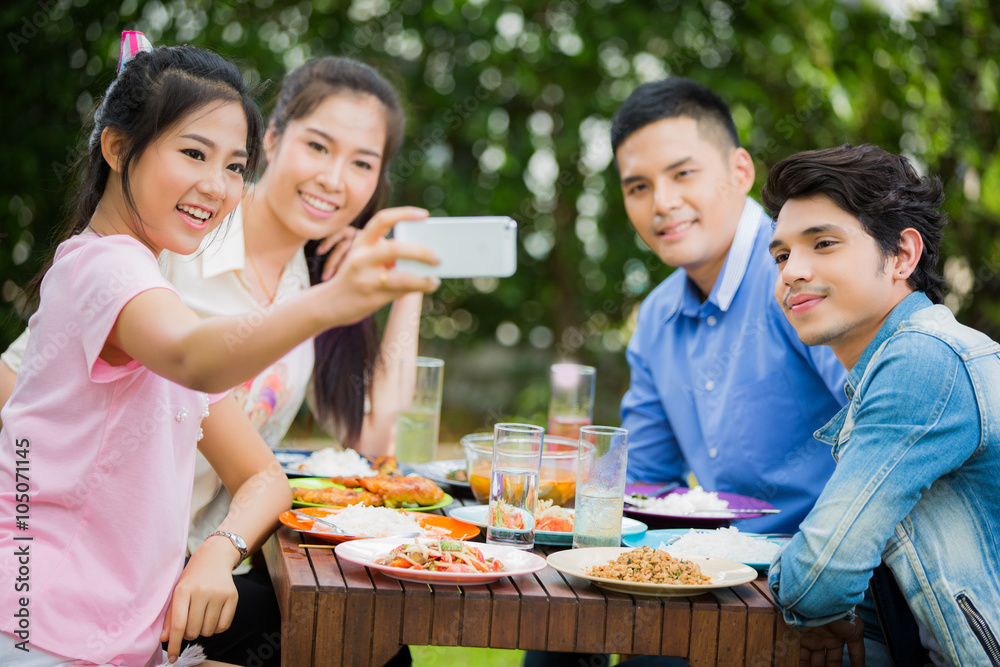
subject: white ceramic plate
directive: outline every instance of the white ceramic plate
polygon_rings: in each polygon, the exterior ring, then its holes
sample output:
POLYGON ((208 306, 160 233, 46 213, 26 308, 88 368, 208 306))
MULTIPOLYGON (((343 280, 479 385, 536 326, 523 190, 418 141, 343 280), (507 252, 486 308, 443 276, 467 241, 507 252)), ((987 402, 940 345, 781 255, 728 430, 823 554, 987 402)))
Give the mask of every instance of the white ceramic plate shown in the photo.
MULTIPOLYGON (((481 527, 485 530, 488 510, 488 505, 457 506, 446 510, 449 516, 481 527)), ((573 532, 535 530, 535 542, 540 544, 557 545, 572 545, 573 537, 573 532)), ((625 536, 640 536, 646 532, 647 528, 646 524, 631 518, 623 517, 622 522, 622 535, 624 540, 625 536)), ((568 512, 573 513, 574 509, 569 509, 568 512)))
POLYGON ((339 558, 379 571, 390 577, 405 581, 433 584, 466 585, 477 585, 491 583, 506 577, 532 573, 543 569, 546 565, 545 559, 528 551, 502 546, 474 543, 469 544, 480 550, 484 557, 498 559, 504 566, 503 572, 468 573, 455 573, 413 570, 377 564, 376 559, 383 557, 393 549, 403 544, 413 543, 414 539, 385 538, 383 539, 367 539, 345 542, 336 547, 335 552, 339 558))
POLYGON ((731 587, 754 580, 758 575, 757 571, 746 565, 731 561, 688 554, 673 554, 677 558, 681 558, 696 563, 705 575, 711 577, 711 584, 661 584, 630 582, 588 575, 583 572, 592 566, 604 564, 633 549, 617 547, 602 547, 566 550, 548 555, 548 564, 562 573, 587 579, 598 586, 610 590, 635 595, 666 597, 697 595, 709 589, 731 587))

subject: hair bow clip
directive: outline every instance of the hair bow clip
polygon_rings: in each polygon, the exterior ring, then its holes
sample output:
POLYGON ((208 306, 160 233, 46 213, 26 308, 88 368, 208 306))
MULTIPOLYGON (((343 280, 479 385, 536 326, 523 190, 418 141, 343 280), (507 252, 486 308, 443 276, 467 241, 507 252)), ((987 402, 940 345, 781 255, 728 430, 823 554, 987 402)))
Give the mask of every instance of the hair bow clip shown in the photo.
POLYGON ((120 49, 119 62, 117 70, 119 74, 125 64, 137 54, 141 52, 151 52, 153 47, 150 41, 142 32, 136 31, 123 31, 120 49))

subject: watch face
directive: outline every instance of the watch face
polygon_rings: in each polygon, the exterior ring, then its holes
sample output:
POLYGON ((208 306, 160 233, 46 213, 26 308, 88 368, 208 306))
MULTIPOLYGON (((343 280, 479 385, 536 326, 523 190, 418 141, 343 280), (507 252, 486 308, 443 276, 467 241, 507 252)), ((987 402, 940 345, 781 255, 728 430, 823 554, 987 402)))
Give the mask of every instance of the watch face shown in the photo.
POLYGON ((244 539, 240 535, 233 534, 233 540, 239 549, 246 550, 247 546, 244 539))

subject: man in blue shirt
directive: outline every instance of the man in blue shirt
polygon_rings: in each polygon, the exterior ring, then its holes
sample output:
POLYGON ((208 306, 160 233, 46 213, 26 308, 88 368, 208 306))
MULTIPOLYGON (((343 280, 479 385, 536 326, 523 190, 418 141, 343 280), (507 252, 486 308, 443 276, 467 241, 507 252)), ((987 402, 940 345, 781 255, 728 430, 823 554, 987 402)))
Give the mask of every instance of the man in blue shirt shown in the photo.
POLYGON ((632 382, 621 404, 623 426, 629 430, 628 480, 659 483, 682 482, 690 470, 706 490, 736 493, 766 500, 782 510, 780 514, 749 520, 744 529, 759 532, 795 532, 835 468, 828 448, 812 436, 844 403, 845 372, 828 348, 808 348, 801 343, 772 297, 777 270, 767 250, 771 235, 771 219, 747 194, 754 183, 754 162, 740 143, 728 106, 710 90, 688 79, 671 78, 638 87, 619 109, 612 122, 611 139, 628 217, 641 238, 664 263, 677 268, 641 305, 636 329, 627 350, 632 382))
POLYGON ((838 467, 798 532, 776 558, 768 576, 771 588, 788 624, 813 628, 801 639, 810 665, 839 659, 846 641, 854 665, 865 659, 859 640, 862 626, 853 613, 871 577, 880 619, 896 624, 915 616, 914 641, 906 643, 900 630, 884 629, 897 665, 925 664, 1000 665, 1000 493, 1000 346, 981 333, 957 323, 942 301, 942 279, 935 269, 945 218, 939 209, 943 196, 939 180, 920 177, 906 159, 873 146, 841 147, 793 155, 772 168, 764 192, 765 205, 778 216, 770 251, 780 271, 774 293, 804 343, 829 346, 849 372, 847 391, 850 403, 816 435, 831 446, 838 467), (900 591, 901 606, 886 614, 882 590, 900 591), (882 561, 888 567, 883 588, 879 583, 882 561), (928 656, 913 655, 922 645, 928 656))

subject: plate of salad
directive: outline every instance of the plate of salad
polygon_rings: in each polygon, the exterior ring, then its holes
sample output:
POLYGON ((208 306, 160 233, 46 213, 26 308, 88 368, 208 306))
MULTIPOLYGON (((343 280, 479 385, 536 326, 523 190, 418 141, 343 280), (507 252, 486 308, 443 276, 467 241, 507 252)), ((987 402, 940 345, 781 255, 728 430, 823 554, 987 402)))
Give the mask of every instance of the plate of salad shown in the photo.
POLYGON ((546 559, 528 551, 498 545, 476 544, 459 540, 418 538, 384 538, 344 542, 336 547, 335 552, 339 559, 362 565, 396 579, 419 583, 461 585, 475 585, 492 583, 505 577, 533 573, 546 567, 546 559))

